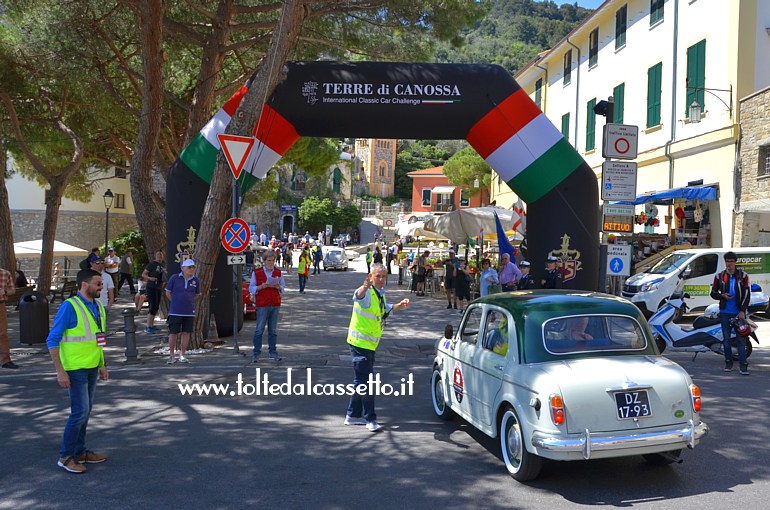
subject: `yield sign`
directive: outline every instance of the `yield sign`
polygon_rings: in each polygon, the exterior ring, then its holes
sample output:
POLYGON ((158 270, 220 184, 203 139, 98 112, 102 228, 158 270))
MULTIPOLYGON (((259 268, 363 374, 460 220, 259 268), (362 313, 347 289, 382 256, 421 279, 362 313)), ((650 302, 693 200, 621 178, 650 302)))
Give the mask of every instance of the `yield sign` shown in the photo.
POLYGON ((229 166, 236 180, 238 179, 253 147, 256 139, 252 137, 224 134, 218 134, 217 136, 229 166))
POLYGON ((221 229, 220 236, 223 245, 230 253, 239 253, 243 252, 250 242, 250 230, 248 224, 240 218, 231 218, 226 221, 221 229))

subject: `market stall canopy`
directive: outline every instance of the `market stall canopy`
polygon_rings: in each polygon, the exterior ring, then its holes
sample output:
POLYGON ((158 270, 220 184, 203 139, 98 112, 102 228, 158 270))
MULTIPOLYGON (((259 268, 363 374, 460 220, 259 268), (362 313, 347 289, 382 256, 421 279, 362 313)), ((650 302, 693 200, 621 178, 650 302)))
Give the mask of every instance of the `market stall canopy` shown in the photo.
POLYGON ((425 223, 425 228, 457 243, 464 243, 468 237, 477 237, 482 229, 485 236, 496 233, 495 213, 497 213, 503 227, 507 230, 512 229, 513 211, 503 208, 487 206, 489 207, 464 208, 433 218, 425 223))
POLYGON ((717 200, 717 189, 712 186, 689 186, 687 187, 677 188, 661 191, 647 193, 637 196, 634 201, 624 201, 612 202, 617 204, 638 205, 648 203, 652 203, 665 205, 669 204, 671 200, 676 199, 699 200, 717 200))
MULTIPOLYGON (((34 258, 39 257, 42 253, 42 240, 34 240, 14 243, 14 250, 16 258, 34 258)), ((53 257, 84 256, 88 255, 89 251, 58 241, 54 241, 53 257)))

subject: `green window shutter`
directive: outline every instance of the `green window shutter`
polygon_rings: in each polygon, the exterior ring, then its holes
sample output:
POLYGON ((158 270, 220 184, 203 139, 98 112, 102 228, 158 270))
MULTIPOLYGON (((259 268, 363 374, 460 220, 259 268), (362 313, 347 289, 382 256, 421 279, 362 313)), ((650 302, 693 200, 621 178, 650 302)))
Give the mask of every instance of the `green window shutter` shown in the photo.
POLYGON ((626 44, 627 16, 627 5, 625 5, 616 12, 616 21, 615 44, 615 48, 618 49, 622 47, 626 44))
POLYGON ((685 116, 689 119, 689 107, 695 100, 699 103, 704 111, 705 90, 701 90, 705 87, 705 59, 706 41, 705 39, 688 48, 687 53, 687 75, 686 84, 687 88, 685 110, 685 116))
POLYGON ((572 57, 572 51, 571 49, 566 52, 564 56, 563 69, 563 84, 566 85, 570 83, 571 79, 572 57))
POLYGON ((663 20, 664 18, 664 6, 665 0, 650 0, 650 24, 651 26, 663 20))
POLYGON ((535 103, 536 103, 538 107, 542 109, 542 88, 543 82, 542 78, 536 81, 535 88, 535 103))
POLYGON ((662 63, 659 63, 648 69, 647 107, 647 122, 646 126, 649 128, 660 124, 661 109, 662 77, 662 63))
POLYGON ((623 124, 624 118, 624 93, 625 85, 624 83, 617 86, 613 89, 614 109, 614 114, 613 123, 619 124, 623 124))
POLYGON ((561 131, 564 137, 569 141, 569 129, 570 117, 570 113, 567 113, 562 116, 561 131))
POLYGON ((589 34, 589 67, 597 66, 598 60, 598 49, 599 29, 597 28, 589 34))
POLYGON ((340 193, 341 188, 342 174, 341 170, 337 167, 335 167, 333 174, 333 192, 336 193, 340 193))
POLYGON ((586 134, 586 140, 585 151, 595 150, 596 115, 594 112, 594 108, 596 105, 596 100, 595 98, 587 102, 586 134))

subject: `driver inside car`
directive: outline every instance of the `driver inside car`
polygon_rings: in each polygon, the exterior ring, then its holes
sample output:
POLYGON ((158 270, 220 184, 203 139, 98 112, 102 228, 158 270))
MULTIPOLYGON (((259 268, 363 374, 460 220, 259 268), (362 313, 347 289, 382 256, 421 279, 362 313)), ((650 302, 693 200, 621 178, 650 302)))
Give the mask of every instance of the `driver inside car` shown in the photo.
POLYGON ((487 335, 484 343, 485 347, 502 356, 506 355, 508 347, 508 334, 507 319, 505 315, 497 312, 490 312, 488 319, 487 335))

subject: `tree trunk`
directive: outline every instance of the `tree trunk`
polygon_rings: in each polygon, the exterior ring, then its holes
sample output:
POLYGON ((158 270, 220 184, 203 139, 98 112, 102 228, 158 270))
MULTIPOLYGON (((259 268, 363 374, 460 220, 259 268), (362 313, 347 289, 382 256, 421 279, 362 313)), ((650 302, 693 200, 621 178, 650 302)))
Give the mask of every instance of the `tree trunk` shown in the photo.
POLYGON ((60 179, 55 179, 50 184, 50 189, 45 190, 45 216, 43 225, 42 248, 42 253, 40 259, 40 265, 36 290, 48 296, 50 290, 50 285, 52 273, 54 244, 58 221, 58 216, 62 198, 68 181, 60 179))
POLYGON ((7 155, 3 141, 2 135, 0 133, 0 239, 4 240, 0 248, 0 268, 13 272, 16 268, 16 263, 13 245, 13 231, 11 219, 8 195, 5 183, 5 174, 7 166, 7 155))
MULTIPOLYGON (((250 137, 261 115, 264 102, 272 93, 277 85, 283 78, 283 66, 290 50, 296 41, 306 12, 303 0, 287 0, 283 4, 279 20, 272 35, 266 55, 250 87, 225 132, 250 137)), ((219 238, 220 229, 230 211, 232 199, 231 194, 232 177, 224 156, 220 153, 217 159, 217 167, 214 173, 197 238, 197 246, 206 248, 196 251, 197 275, 201 283, 201 295, 207 296, 212 283, 214 268, 221 248, 219 238)), ((208 299, 201 299, 197 305, 200 312, 196 315, 194 332, 192 340, 195 346, 201 346, 205 319, 208 315, 208 299)))
POLYGON ((182 146, 186 146, 200 131, 210 118, 219 75, 226 55, 222 50, 228 43, 231 31, 229 27, 233 14, 233 0, 220 0, 216 15, 216 19, 213 23, 210 35, 207 39, 203 51, 197 82, 191 103, 190 113, 184 139, 182 146))
POLYGON ((143 72, 143 90, 141 110, 141 118, 134 155, 131 164, 131 191, 135 209, 136 220, 142 234, 149 260, 154 260, 154 251, 164 248, 166 243, 165 226, 165 207, 163 201, 152 188, 153 169, 156 161, 155 153, 162 123, 163 91, 163 43, 162 23, 164 15, 164 2, 160 0, 142 0, 136 13, 140 26, 143 72))

